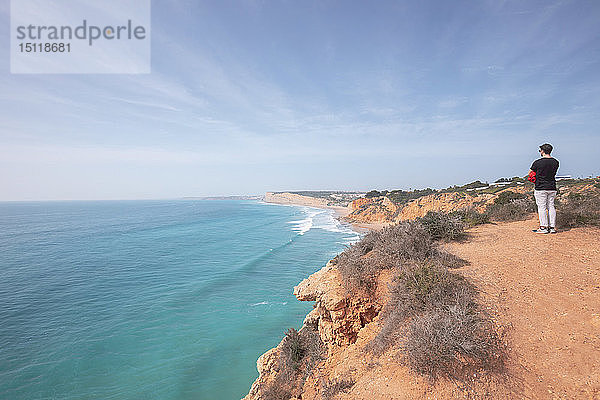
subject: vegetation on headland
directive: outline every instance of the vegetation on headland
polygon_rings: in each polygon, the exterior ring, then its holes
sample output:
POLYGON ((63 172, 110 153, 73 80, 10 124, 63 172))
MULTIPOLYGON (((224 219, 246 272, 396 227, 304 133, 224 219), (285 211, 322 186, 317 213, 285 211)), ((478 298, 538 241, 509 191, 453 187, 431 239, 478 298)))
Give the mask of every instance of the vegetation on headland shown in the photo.
POLYGON ((407 191, 403 190, 386 190, 380 191, 376 190, 372 190, 366 193, 365 197, 370 198, 384 196, 388 197, 391 201, 398 205, 401 205, 418 198, 438 193, 451 193, 456 192, 468 194, 479 193, 495 193, 510 187, 516 187, 528 184, 527 180, 517 177, 512 178, 501 178, 492 184, 485 183, 478 180, 459 186, 455 185, 442 189, 433 189, 429 188, 423 189, 412 189, 407 191))
MULTIPOLYGON (((508 355, 504 327, 498 325, 495 317, 482 302, 476 286, 455 270, 467 262, 446 251, 439 244, 443 242, 468 239, 468 228, 496 221, 510 221, 532 217, 536 209, 532 193, 503 191, 489 202, 482 212, 471 208, 448 213, 430 212, 412 221, 404 221, 377 231, 369 232, 362 240, 346 249, 331 262, 339 273, 341 281, 350 298, 369 299, 382 302, 379 277, 384 270, 391 279, 388 294, 379 313, 378 331, 364 349, 368 354, 392 356, 390 361, 408 366, 415 373, 435 380, 447 378, 455 382, 469 383, 475 376, 503 376, 508 355)), ((289 330, 280 346, 277 363, 277 374, 264 393, 266 399, 288 399, 302 394, 304 382, 312 374, 321 374, 314 367, 326 358, 325 344, 321 342, 317 325, 308 324, 299 331, 289 330)), ((558 201, 558 226, 564 228, 600 224, 600 181, 594 179, 576 183, 572 180, 559 186, 570 189, 558 201)), ((351 389, 356 381, 350 376, 324 376, 320 379, 323 398, 328 399, 351 389)))
POLYGON ((370 198, 384 196, 388 197, 392 201, 397 204, 403 204, 415 199, 438 192, 436 190, 429 188, 425 188, 427 189, 405 191, 403 190, 381 191, 373 190, 366 193, 365 197, 370 198))
MULTIPOLYGON (((379 274, 387 269, 394 275, 391 295, 382 312, 381 330, 365 351, 380 353, 393 347, 401 349, 403 356, 395 361, 406 364, 414 371, 434 379, 445 377, 462 380, 469 373, 483 370, 493 373, 501 373, 505 357, 505 345, 498 328, 480 303, 475 286, 451 269, 465 265, 465 261, 443 250, 439 245, 440 241, 463 239, 466 225, 463 219, 467 214, 455 214, 431 213, 425 218, 415 221, 407 221, 366 234, 361 241, 349 247, 332 261, 338 270, 343 284, 350 296, 375 299, 379 274)), ((263 394, 265 399, 286 399, 301 394, 302 385, 322 355, 318 338, 317 327, 305 326, 299 331, 289 330, 280 347, 277 363, 277 375, 263 394)), ((340 378, 324 383, 324 397, 328 398, 353 386, 351 378, 340 378)))
POLYGON ((281 350, 274 366, 278 373, 275 379, 266 389, 262 394, 262 398, 266 400, 287 400, 301 393, 303 384, 315 365, 325 357, 326 351, 315 326, 304 327, 299 332, 293 328, 288 329, 281 344, 281 350))
POLYGON ((406 221, 366 235, 362 241, 354 245, 338 256, 336 264, 348 291, 360 295, 373 296, 377 288, 377 276, 381 270, 390 269, 394 275, 391 295, 382 312, 382 329, 368 346, 368 350, 379 354, 395 346, 403 351, 400 361, 405 363, 416 372, 434 379, 442 377, 462 379, 472 372, 482 370, 495 374, 504 370, 505 346, 498 328, 480 303, 475 286, 451 269, 464 265, 465 261, 439 248, 439 241, 463 239, 465 225, 460 215, 430 213, 424 218, 414 221, 406 221))
MULTIPOLYGON (((428 211, 461 212, 469 226, 488 221, 508 221, 528 218, 536 209, 533 193, 533 184, 518 177, 512 178, 501 178, 491 185, 478 181, 460 186, 454 186, 441 190, 426 189, 407 191, 370 191, 364 197, 352 203, 350 214, 346 218, 349 222, 366 223, 396 223, 404 220, 424 217, 428 211)), ((582 192, 587 197, 600 195, 600 178, 589 178, 585 179, 561 179, 557 182, 558 192, 556 205, 559 212, 564 209, 563 215, 567 217, 569 204, 575 205, 577 201, 570 202, 569 197, 582 192)), ((593 219, 588 215, 582 215, 582 211, 575 211, 580 215, 579 219, 589 221, 593 219)), ((571 223, 565 223, 559 218, 559 227, 570 227, 571 223)))
MULTIPOLYGON (((506 190, 504 189, 526 187, 533 190, 533 184, 528 181, 525 178, 516 176, 511 178, 500 178, 492 183, 482 182, 478 180, 462 185, 455 185, 442 189, 434 189, 428 188, 424 189, 398 190, 371 190, 365 194, 364 198, 371 198, 383 196, 387 197, 396 204, 401 205, 413 200, 429 195, 439 193, 452 193, 457 192, 467 194, 493 194, 506 190)), ((600 188, 600 178, 575 178, 559 179, 557 182, 558 189, 581 185, 592 184, 600 188)))
MULTIPOLYGON (((558 206, 560 212, 557 212, 557 227, 567 229, 579 226, 600 226, 600 196, 592 196, 580 193, 571 193, 559 202, 558 206)), ((598 187, 600 190, 600 182, 598 187)))

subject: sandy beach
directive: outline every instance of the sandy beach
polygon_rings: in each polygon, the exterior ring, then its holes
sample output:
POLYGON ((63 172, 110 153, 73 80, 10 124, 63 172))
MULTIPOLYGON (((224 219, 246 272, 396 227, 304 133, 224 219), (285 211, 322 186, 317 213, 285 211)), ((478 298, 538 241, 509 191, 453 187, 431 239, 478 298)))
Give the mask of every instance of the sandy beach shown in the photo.
POLYGON ((292 193, 279 193, 267 192, 264 199, 266 203, 289 205, 305 206, 331 210, 333 210, 336 219, 343 223, 351 225, 352 229, 359 233, 365 233, 372 230, 379 230, 388 225, 385 223, 360 223, 349 221, 346 218, 351 212, 350 206, 345 207, 328 205, 326 200, 292 193))

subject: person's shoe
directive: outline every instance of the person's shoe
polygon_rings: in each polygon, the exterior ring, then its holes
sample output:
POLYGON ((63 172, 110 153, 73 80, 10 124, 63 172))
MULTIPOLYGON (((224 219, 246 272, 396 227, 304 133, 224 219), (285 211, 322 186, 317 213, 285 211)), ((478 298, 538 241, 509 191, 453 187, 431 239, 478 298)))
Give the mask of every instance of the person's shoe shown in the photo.
POLYGON ((550 227, 549 229, 549 233, 553 234, 557 233, 556 229, 554 227, 550 227))
POLYGON ((531 231, 535 232, 533 233, 541 234, 545 234, 549 233, 548 229, 544 227, 541 227, 539 228, 531 231))

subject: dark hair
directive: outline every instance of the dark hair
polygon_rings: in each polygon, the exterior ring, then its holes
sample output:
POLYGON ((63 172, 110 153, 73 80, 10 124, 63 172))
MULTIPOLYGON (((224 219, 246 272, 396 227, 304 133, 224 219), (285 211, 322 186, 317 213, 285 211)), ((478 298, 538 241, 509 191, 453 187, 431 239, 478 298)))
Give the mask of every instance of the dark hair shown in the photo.
POLYGON ((542 145, 541 144, 540 148, 544 153, 550 155, 553 149, 553 146, 547 143, 546 143, 542 145))

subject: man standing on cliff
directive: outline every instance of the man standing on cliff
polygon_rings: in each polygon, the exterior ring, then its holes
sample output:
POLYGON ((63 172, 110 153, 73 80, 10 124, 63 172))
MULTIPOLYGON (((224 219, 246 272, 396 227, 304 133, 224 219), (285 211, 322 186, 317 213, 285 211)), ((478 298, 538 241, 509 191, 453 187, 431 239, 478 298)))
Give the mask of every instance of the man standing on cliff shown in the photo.
POLYGON ((554 203, 557 191, 555 176, 559 166, 559 161, 554 158, 550 155, 553 149, 552 145, 546 143, 540 146, 539 150, 541 157, 534 161, 530 169, 535 173, 535 186, 534 195, 538 210, 540 227, 533 232, 543 234, 550 233, 555 233, 556 212, 554 203))

